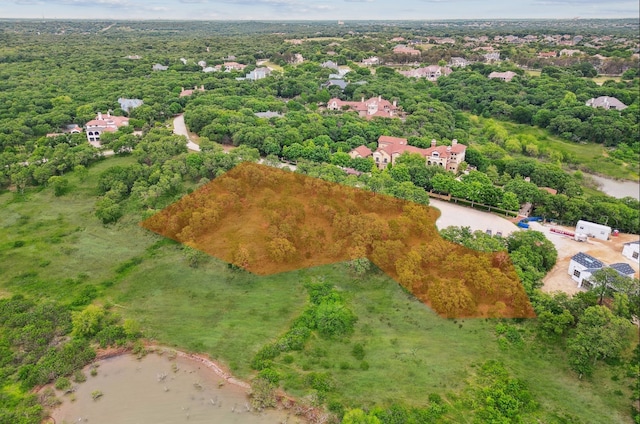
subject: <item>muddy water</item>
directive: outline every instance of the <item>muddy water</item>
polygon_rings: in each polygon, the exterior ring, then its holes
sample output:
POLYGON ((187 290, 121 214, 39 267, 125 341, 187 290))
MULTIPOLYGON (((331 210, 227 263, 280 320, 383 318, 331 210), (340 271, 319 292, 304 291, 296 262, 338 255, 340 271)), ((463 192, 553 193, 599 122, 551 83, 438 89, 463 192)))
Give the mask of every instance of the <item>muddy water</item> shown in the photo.
POLYGON ((170 360, 167 355, 151 354, 140 360, 131 355, 124 355, 100 361, 97 376, 91 376, 86 369, 87 381, 77 385, 74 402, 69 395, 60 396, 64 404, 52 414, 56 423, 127 424, 174 424, 179 423, 202 424, 206 423, 229 424, 274 424, 287 422, 292 424, 299 420, 283 411, 272 410, 261 413, 250 412, 246 389, 227 382, 203 364, 181 357, 170 360), (92 396, 93 391, 100 391, 103 395, 95 401, 92 396))
POLYGON ((590 175, 600 186, 600 190, 606 194, 616 198, 623 198, 628 196, 640 200, 640 183, 631 181, 619 181, 595 175, 590 175))

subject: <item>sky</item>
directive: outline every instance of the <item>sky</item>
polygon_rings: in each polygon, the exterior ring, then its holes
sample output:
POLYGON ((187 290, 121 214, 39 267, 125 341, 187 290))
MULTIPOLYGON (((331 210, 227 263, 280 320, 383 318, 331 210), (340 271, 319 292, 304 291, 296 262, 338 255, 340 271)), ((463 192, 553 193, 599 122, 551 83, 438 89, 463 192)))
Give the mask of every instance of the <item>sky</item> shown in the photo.
POLYGON ((640 6, 638 0, 0 0, 0 18, 91 19, 106 19, 237 20, 383 20, 479 19, 553 18, 557 19, 574 18, 640 18, 640 6))

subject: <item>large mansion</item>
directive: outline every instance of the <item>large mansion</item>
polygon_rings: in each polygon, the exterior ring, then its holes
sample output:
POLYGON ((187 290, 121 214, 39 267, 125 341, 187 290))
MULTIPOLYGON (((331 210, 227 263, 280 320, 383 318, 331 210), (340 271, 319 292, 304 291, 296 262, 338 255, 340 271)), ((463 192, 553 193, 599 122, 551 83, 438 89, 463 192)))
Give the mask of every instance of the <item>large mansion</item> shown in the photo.
POLYGON ((380 96, 376 97, 373 97, 367 100, 363 97, 361 101, 343 101, 337 98, 331 98, 327 104, 327 108, 330 110, 336 110, 349 109, 358 112, 359 115, 368 119, 375 117, 393 117, 398 115, 398 109, 396 101, 390 102, 380 96))
POLYGON ((458 144, 457 140, 452 140, 451 146, 437 146, 436 140, 431 140, 431 147, 424 149, 409 145, 406 139, 402 138, 386 136, 380 136, 377 149, 373 152, 365 146, 360 146, 352 150, 349 154, 352 158, 365 157, 372 156, 377 166, 381 169, 386 168, 389 163, 395 164, 396 159, 405 152, 419 154, 425 158, 425 165, 440 166, 449 171, 457 172, 459 165, 465 160, 466 146, 462 144, 458 144))
POLYGON ((97 147, 100 147, 100 134, 103 132, 114 132, 121 127, 129 124, 129 118, 122 116, 113 116, 108 112, 105 118, 100 111, 98 113, 96 119, 90 121, 86 123, 86 131, 88 142, 97 147))

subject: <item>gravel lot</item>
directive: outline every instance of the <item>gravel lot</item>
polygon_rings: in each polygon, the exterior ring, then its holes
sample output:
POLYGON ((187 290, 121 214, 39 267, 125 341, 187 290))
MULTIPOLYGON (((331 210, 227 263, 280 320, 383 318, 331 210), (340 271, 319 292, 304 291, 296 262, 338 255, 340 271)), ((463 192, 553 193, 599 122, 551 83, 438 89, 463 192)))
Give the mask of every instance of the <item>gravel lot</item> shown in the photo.
POLYGON ((624 243, 637 240, 640 236, 629 234, 621 234, 606 241, 589 238, 587 242, 578 242, 568 237, 549 232, 551 228, 560 228, 573 232, 576 228, 558 226, 549 224, 531 223, 531 229, 543 232, 548 239, 553 242, 558 252, 558 261, 554 267, 543 280, 544 284, 542 290, 546 292, 554 292, 559 291, 572 294, 581 290, 568 274, 569 264, 572 256, 580 252, 586 253, 608 264, 623 262, 630 264, 636 272, 636 278, 640 268, 639 263, 630 260, 621 254, 624 243))
MULTIPOLYGON (((554 267, 543 280, 544 284, 542 290, 546 292, 554 292, 558 291, 573 294, 581 290, 568 274, 568 270, 571 257, 580 252, 585 252, 608 264, 623 262, 629 263, 636 271, 637 278, 640 270, 639 263, 631 261, 621 254, 624 243, 640 239, 638 235, 622 234, 607 241, 599 240, 590 238, 587 242, 578 242, 568 237, 559 235, 550 231, 554 227, 573 232, 576 228, 531 222, 529 228, 543 233, 554 245, 558 252, 558 261, 554 267)), ((441 215, 436 222, 437 229, 442 229, 452 225, 459 226, 469 226, 473 231, 478 230, 485 231, 489 228, 494 234, 498 231, 502 231, 504 237, 520 229, 509 220, 497 215, 476 210, 436 199, 430 199, 430 205, 440 210, 441 215)))

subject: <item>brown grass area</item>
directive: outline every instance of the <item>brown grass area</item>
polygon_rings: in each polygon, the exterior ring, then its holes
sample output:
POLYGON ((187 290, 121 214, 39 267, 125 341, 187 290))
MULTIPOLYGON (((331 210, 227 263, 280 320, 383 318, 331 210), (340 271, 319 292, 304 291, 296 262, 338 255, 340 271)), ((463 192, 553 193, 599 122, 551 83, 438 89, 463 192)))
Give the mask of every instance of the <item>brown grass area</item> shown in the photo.
POLYGON ((435 227, 438 210, 395 198, 253 163, 244 163, 180 200, 142 223, 143 227, 260 275, 278 273, 366 257, 441 315, 449 317, 499 316, 508 317, 534 317, 533 310, 506 252, 480 253, 443 240, 435 227))

